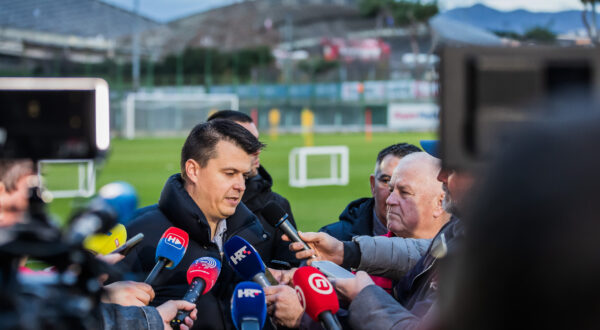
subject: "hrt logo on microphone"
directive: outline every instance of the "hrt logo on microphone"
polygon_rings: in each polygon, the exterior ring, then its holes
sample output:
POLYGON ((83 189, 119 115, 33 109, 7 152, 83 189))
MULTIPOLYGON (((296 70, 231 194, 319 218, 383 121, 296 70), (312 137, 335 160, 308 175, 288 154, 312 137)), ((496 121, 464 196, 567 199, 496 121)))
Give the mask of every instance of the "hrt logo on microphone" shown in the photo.
POLYGON ((239 262, 247 256, 245 255, 250 255, 251 253, 251 251, 247 251, 247 246, 243 246, 243 247, 236 251, 230 258, 234 265, 237 265, 238 263, 239 262))
POLYGON ((248 288, 244 288, 246 289, 238 289, 238 298, 254 298, 259 295, 260 295, 261 291, 261 290, 254 289, 248 288))
POLYGON ((332 293, 333 291, 333 287, 331 284, 324 275, 318 273, 314 273, 309 276, 308 281, 309 284, 312 289, 318 293, 323 295, 327 295, 332 293))
POLYGON ((165 238, 165 243, 170 245, 178 249, 183 249, 185 240, 181 237, 178 235, 171 233, 169 233, 165 238))

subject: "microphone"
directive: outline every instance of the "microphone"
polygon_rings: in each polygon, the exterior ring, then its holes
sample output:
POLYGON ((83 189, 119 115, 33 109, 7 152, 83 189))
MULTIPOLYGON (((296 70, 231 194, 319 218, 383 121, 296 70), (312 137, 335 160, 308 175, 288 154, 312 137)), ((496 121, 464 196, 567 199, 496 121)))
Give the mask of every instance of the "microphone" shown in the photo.
POLYGON ((224 245, 224 251, 230 265, 244 280, 251 280, 259 284, 263 287, 266 287, 271 285, 265 274, 265 267, 259 254, 250 243, 238 236, 232 236, 224 245))
POLYGON ((266 318, 267 311, 266 298, 263 289, 257 283, 245 281, 246 282, 241 282, 235 287, 231 303, 231 311, 232 319, 236 329, 241 330, 257 330, 263 328, 266 318))
MULTIPOLYGON (((184 295, 183 300, 190 302, 195 304, 200 295, 206 294, 209 290, 210 291, 216 282, 221 270, 221 264, 217 259, 210 257, 202 257, 195 260, 188 269, 187 274, 187 280, 190 286, 190 287, 186 294, 184 295)), ((173 328, 178 329, 185 319, 190 313, 190 311, 179 310, 175 318, 169 322, 173 328)))
POLYGON ((83 243, 84 248, 93 252, 96 254, 105 255, 109 254, 113 251, 121 246, 126 242, 127 238, 127 232, 125 226, 122 224, 117 224, 117 225, 105 233, 96 234, 86 237, 83 243))
POLYGON ((177 266, 183 257, 186 251, 189 241, 188 233, 176 227, 170 227, 164 232, 159 241, 157 246, 155 258, 156 264, 144 282, 145 283, 152 285, 159 273, 163 268, 171 269, 177 266))
POLYGON ((85 209, 77 213, 70 219, 68 228, 65 236, 66 242, 72 245, 78 245, 82 244, 86 237, 90 236, 97 233, 102 233, 109 230, 117 224, 117 216, 114 210, 106 202, 99 198, 93 198, 85 209))
POLYGON ((341 330, 341 325, 334 315, 339 309, 339 303, 332 284, 328 280, 319 270, 313 267, 306 266, 300 268, 294 273, 293 280, 296 292, 300 301, 301 305, 305 308, 305 312, 315 321, 319 321, 324 328, 328 330, 341 330))
MULTIPOLYGON (((269 201, 265 206, 261 212, 267 222, 273 226, 273 227, 281 229, 293 242, 299 242, 304 245, 303 250, 309 250, 310 248, 299 236, 296 228, 292 225, 288 219, 289 215, 274 201, 269 201)), ((313 254, 313 258, 315 257, 313 254)))

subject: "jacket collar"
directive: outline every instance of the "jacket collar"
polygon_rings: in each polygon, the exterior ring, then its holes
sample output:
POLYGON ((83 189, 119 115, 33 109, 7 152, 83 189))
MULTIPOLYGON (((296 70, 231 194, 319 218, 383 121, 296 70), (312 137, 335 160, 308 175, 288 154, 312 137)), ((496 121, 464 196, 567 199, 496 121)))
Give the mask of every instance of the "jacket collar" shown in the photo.
MULTIPOLYGON (((166 182, 161 194, 158 204, 160 209, 170 221, 175 226, 187 232, 191 239, 202 245, 210 244, 210 227, 207 220, 201 210, 184 188, 184 181, 180 174, 173 174, 166 182)), ((227 223, 227 233, 234 233, 256 218, 244 204, 240 202, 234 214, 226 219, 227 223)))
POLYGON ((258 173, 257 175, 246 180, 246 189, 242 198, 243 202, 247 202, 251 200, 256 196, 266 191, 270 191, 272 186, 272 179, 270 175, 261 164, 258 169, 258 173))
POLYGON ((371 236, 373 229, 373 218, 374 198, 360 198, 349 203, 339 217, 340 221, 346 221, 352 224, 352 233, 369 233, 371 236))

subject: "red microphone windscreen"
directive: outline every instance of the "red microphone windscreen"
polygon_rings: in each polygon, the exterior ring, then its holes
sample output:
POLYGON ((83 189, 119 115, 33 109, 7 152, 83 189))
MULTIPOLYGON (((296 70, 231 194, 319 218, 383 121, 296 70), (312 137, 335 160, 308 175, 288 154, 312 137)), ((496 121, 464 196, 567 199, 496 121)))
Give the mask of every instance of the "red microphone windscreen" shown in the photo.
POLYGON ((327 310, 334 314, 338 312, 339 308, 339 303, 335 292, 333 286, 326 277, 318 269, 308 266, 299 268, 294 274, 293 279, 296 292, 300 301, 306 312, 313 320, 318 321, 318 316, 323 312, 327 310))
POLYGON ((220 273, 221 265, 220 261, 214 258, 210 257, 202 257, 197 259, 192 263, 188 269, 187 274, 187 280, 190 286, 194 278, 201 278, 205 281, 206 285, 204 290, 202 294, 206 294, 209 290, 210 291, 216 282, 218 277, 220 273))

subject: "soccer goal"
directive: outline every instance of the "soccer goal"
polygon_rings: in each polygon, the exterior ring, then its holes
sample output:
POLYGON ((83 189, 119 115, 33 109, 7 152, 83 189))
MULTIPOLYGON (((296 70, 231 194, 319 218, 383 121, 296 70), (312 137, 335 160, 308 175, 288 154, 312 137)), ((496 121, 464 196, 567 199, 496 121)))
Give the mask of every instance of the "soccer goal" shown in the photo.
POLYGON ((222 109, 239 110, 239 97, 234 94, 211 94, 197 93, 193 94, 155 93, 132 93, 125 98, 123 109, 125 109, 124 117, 123 134, 127 139, 143 136, 178 136, 187 134, 195 125, 206 120, 211 112, 222 109))
POLYGON ((347 146, 320 146, 318 147, 303 147, 295 148, 290 152, 289 159, 289 185, 293 187, 300 187, 330 185, 347 185, 349 181, 349 151, 347 146))
POLYGON ((82 159, 80 160, 40 160, 38 163, 38 174, 44 190, 50 192, 53 198, 59 198, 90 197, 95 193, 96 183, 96 172, 93 160, 82 159))

